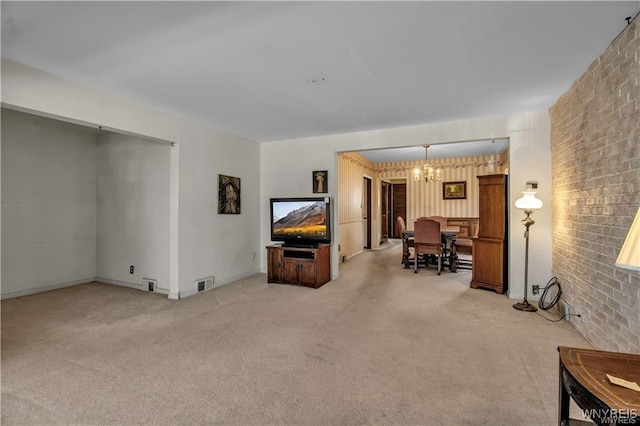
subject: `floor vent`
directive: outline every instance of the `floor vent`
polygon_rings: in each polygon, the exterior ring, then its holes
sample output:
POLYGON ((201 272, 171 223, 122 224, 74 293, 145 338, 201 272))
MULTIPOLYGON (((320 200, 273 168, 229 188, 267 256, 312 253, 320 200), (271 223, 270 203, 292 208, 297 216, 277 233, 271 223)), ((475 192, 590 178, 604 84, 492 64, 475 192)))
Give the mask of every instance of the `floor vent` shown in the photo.
POLYGON ((214 277, 212 276, 210 277, 205 278, 197 280, 196 280, 195 284, 197 292, 200 292, 212 289, 214 286, 214 277))
POLYGON ((152 292, 156 292, 157 286, 157 281, 153 279, 142 278, 142 289, 143 291, 152 292))

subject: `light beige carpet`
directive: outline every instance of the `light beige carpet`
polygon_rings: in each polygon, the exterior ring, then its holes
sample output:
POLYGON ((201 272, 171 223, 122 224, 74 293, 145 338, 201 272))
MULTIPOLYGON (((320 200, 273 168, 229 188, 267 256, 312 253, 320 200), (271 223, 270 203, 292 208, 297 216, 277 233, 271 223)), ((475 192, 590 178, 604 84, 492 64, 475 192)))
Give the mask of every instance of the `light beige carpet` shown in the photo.
POLYGON ((566 321, 551 323, 534 314, 513 310, 512 301, 491 291, 469 289, 470 271, 436 274, 434 269, 421 269, 418 274, 401 268, 399 242, 393 241, 380 250, 363 253, 340 266, 341 277, 318 289, 266 283, 266 275, 259 275, 178 301, 167 300, 166 296, 95 283, 2 301, 2 424, 187 425, 195 424, 410 425, 551 425, 557 424, 558 362, 557 345, 591 347, 566 321))

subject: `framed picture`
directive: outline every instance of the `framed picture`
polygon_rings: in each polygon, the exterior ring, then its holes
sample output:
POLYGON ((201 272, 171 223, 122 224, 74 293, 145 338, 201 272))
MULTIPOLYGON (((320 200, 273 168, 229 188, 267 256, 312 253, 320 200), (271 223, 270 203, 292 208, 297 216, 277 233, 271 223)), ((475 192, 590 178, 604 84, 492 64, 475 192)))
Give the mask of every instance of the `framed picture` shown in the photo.
POLYGON ((240 178, 218 174, 218 186, 219 190, 218 195, 218 214, 241 214, 241 195, 240 178))
POLYGON ((454 199, 466 199, 466 181, 459 181, 457 182, 443 182, 443 200, 454 199))
POLYGON ((328 173, 325 169, 320 171, 313 171, 312 176, 312 181, 313 193, 328 193, 328 173))

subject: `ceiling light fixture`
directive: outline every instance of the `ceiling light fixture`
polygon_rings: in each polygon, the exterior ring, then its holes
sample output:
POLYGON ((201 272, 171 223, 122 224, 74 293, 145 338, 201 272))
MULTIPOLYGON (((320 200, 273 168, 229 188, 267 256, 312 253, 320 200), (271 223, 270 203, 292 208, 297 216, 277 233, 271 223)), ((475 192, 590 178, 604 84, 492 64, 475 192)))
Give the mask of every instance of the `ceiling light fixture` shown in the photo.
MULTIPOLYGON (((431 166, 428 162, 428 151, 429 145, 422 145, 425 149, 425 161, 422 168, 422 176, 425 182, 436 181, 442 180, 442 171, 440 168, 431 166)), ((421 180, 421 173, 419 167, 414 170, 414 180, 417 181, 421 180)))

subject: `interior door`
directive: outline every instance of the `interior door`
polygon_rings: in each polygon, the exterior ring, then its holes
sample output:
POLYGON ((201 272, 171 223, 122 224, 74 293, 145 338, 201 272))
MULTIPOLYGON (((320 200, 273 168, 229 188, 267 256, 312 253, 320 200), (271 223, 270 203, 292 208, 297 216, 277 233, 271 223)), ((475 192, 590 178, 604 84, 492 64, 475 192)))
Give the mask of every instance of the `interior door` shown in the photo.
POLYGON ((391 188, 392 196, 392 207, 391 209, 393 213, 390 218, 392 238, 402 238, 395 226, 396 217, 400 216, 404 219, 405 223, 407 222, 406 211, 406 183, 398 183, 396 184, 392 184, 391 188))
POLYGON ((371 249, 371 230, 372 226, 371 221, 371 194, 372 184, 370 178, 364 177, 363 184, 363 204, 362 208, 363 220, 363 247, 366 249, 371 249))
POLYGON ((382 181, 381 184, 381 232, 380 243, 383 243, 387 241, 389 236, 389 219, 390 215, 389 208, 390 186, 391 185, 387 182, 382 181))

